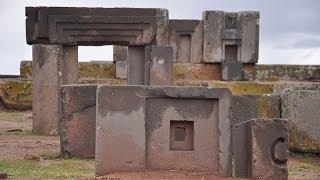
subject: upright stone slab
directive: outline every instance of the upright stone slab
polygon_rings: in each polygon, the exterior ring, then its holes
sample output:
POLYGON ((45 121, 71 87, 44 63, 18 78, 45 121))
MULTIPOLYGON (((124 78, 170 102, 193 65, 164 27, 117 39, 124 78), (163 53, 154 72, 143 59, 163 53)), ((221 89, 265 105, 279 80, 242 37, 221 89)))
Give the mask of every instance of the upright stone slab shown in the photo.
POLYGON ((113 61, 115 61, 116 65, 116 78, 122 79, 126 79, 127 77, 127 70, 128 48, 127 46, 119 46, 115 45, 114 47, 113 45, 113 61))
POLYGON ((228 89, 205 88, 199 87, 168 87, 136 86, 98 86, 97 103, 96 170, 97 175, 105 175, 113 172, 124 171, 163 170, 182 170, 206 172, 211 172, 218 175, 230 177, 232 173, 231 164, 231 124, 228 116, 230 103, 231 93, 228 89))
POLYGON ((169 42, 173 47, 173 60, 174 62, 185 63, 201 63, 202 61, 202 57, 203 51, 202 53, 203 41, 203 22, 199 20, 170 20, 169 23, 169 42))
POLYGON ((152 45, 154 46, 148 46, 146 47, 145 56, 145 85, 165 86, 169 86, 173 84, 173 53, 172 46, 158 46, 152 45))
POLYGON ((151 46, 142 47, 134 46, 129 46, 128 51, 128 81, 128 85, 158 85, 156 86, 172 85, 173 81, 173 57, 172 46, 165 45, 163 46, 153 45, 151 46))
POLYGON ((222 58, 222 50, 223 52, 222 45, 222 38, 221 40, 222 34, 224 16, 224 12, 222 11, 204 11, 202 15, 204 29, 204 33, 203 38, 204 36, 203 49, 203 61, 206 62, 221 62, 222 58))
POLYGON ((128 54, 127 73, 127 84, 130 85, 144 85, 145 83, 145 47, 133 46, 129 46, 128 49, 128 54))
POLYGON ((246 63, 256 63, 258 62, 259 54, 259 19, 260 17, 259 12, 245 11, 243 12, 239 12, 238 14, 238 18, 240 31, 242 35, 241 54, 241 62, 246 63))
POLYGON ((138 96, 136 95, 143 93, 143 89, 138 87, 132 87, 102 86, 98 86, 97 95, 97 112, 96 116, 97 120, 96 135, 96 175, 105 175, 113 172, 124 171, 141 171, 146 169, 145 125, 145 108, 144 97, 138 96))
POLYGON ((248 173, 250 168, 247 164, 249 156, 248 156, 251 152, 247 137, 248 137, 248 132, 247 128, 238 128, 243 126, 241 125, 250 119, 255 118, 278 118, 281 116, 280 111, 280 100, 277 96, 273 95, 246 95, 244 96, 233 96, 231 106, 231 119, 233 127, 233 156, 234 172, 236 177, 247 177, 251 176, 248 173))
MULTIPOLYGON (((246 154, 248 158, 245 162, 247 169, 245 178, 246 177, 257 179, 288 179, 288 174, 287 161, 289 156, 288 145, 288 125, 286 120, 277 118, 272 119, 264 118, 258 118, 254 119, 248 120, 236 125, 233 130, 236 131, 244 131, 248 133, 242 135, 246 140, 246 146, 248 150, 246 154)), ((237 147, 241 149, 243 147, 237 147)))
MULTIPOLYGON (((292 90, 283 94, 281 99, 282 111, 282 116, 288 119, 289 127, 290 139, 289 143, 290 150, 295 151, 307 152, 316 153, 320 153, 320 130, 319 132, 320 122, 319 120, 320 114, 319 110, 320 106, 320 90, 300 90, 296 91, 292 90)), ((307 87, 300 84, 299 88, 303 88, 307 89, 307 87)), ((318 84, 316 86, 312 88, 317 88, 318 84)))
POLYGON ((91 158, 95 156, 95 141, 96 119, 96 93, 97 85, 68 85, 60 87, 61 102, 61 106, 59 127, 60 143, 60 149, 62 157, 66 158, 75 156, 85 158, 91 158))
POLYGON ((33 77, 32 81, 33 97, 33 131, 38 134, 53 135, 57 134, 58 129, 59 113, 59 88, 61 84, 76 83, 77 81, 77 47, 64 47, 56 45, 33 45, 33 77))
POLYGON ((227 61, 229 57, 233 57, 238 61, 244 63, 257 63, 258 59, 259 39, 259 12, 249 11, 233 13, 226 12, 220 11, 203 11, 204 31, 203 58, 203 62, 211 62, 211 63, 227 61))

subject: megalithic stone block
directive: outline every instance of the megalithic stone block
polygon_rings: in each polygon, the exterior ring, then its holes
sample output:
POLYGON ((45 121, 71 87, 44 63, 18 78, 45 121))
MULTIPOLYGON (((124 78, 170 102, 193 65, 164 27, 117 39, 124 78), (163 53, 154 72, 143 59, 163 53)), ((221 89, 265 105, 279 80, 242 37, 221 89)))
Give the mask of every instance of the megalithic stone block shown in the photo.
POLYGON ((61 102, 60 119, 59 124, 60 146, 60 150, 62 157, 66 158, 75 156, 85 158, 91 158, 95 156, 95 140, 96 118, 96 93, 97 85, 66 85, 60 87, 61 102))
POLYGON ((246 164, 248 168, 247 169, 247 177, 258 179, 288 179, 288 173, 287 162, 289 154, 288 147, 288 122, 284 119, 276 118, 272 119, 264 118, 255 118, 236 125, 234 126, 233 131, 237 131, 243 129, 247 132, 246 136, 248 149, 248 159, 246 164))
MULTIPOLYGON (((275 95, 238 95, 232 97, 231 110, 231 120, 233 126, 244 123, 249 119, 258 118, 280 118, 280 99, 275 95)), ((250 146, 247 138, 248 136, 248 129, 238 126, 234 132, 233 130, 233 157, 234 173, 236 177, 248 177, 248 169, 252 168, 248 166, 248 161, 250 151, 249 150, 250 146)))
POLYGON ((145 85, 166 86, 172 85, 173 83, 173 50, 172 46, 160 46, 155 45, 151 46, 147 46, 145 52, 145 85))
POLYGON ((56 135, 58 131, 59 113, 59 87, 64 84, 77 83, 77 68, 78 64, 77 53, 77 47, 64 47, 57 45, 33 45, 33 75, 32 79, 33 101, 33 111, 34 115, 33 120, 33 130, 35 133, 49 135, 56 135))
POLYGON ((26 24, 27 44, 47 44, 70 45, 144 45, 153 44, 166 45, 168 42, 168 27, 169 23, 168 16, 168 11, 164 9, 121 8, 94 8, 72 7, 26 7, 26 24))
POLYGON ((320 130, 319 132, 320 123, 319 119, 320 115, 320 110, 319 112, 320 104, 320 91, 317 90, 318 86, 313 86, 309 85, 309 87, 300 84, 294 87, 287 88, 281 96, 281 102, 282 116, 288 119, 289 126, 290 130, 289 142, 290 150, 295 151, 316 153, 320 153, 320 130), (312 89, 310 90, 304 90, 306 89, 312 89))
POLYGON ((203 51, 202 53, 203 45, 203 22, 199 20, 169 20, 169 42, 173 47, 173 56, 174 62, 185 63, 185 62, 190 63, 198 63, 202 62, 202 57, 203 51))
POLYGON ((127 84, 130 85, 144 85, 145 83, 145 47, 143 46, 129 46, 128 48, 128 52, 127 71, 127 84))
POLYGON ((259 12, 251 11, 228 13, 230 12, 216 11, 204 11, 203 14, 204 29, 203 60, 205 62, 209 62, 213 63, 217 62, 230 61, 229 57, 233 57, 235 61, 238 61, 244 63, 258 63, 259 39, 259 12))
POLYGON ((241 12, 238 14, 239 18, 239 25, 240 31, 242 35, 241 50, 241 57, 240 61, 244 63, 256 63, 258 62, 259 54, 259 19, 260 17, 259 12, 253 12, 249 11, 251 12, 241 12))
POLYGON ((204 11, 202 15, 203 20, 204 24, 203 23, 204 29, 204 33, 203 38, 204 36, 203 49, 203 61, 206 62, 221 62, 222 58, 222 32, 224 21, 224 12, 222 11, 204 11))
POLYGON ((104 175, 115 172, 124 171, 167 170, 181 170, 205 172, 211 172, 217 175, 229 177, 232 175, 231 157, 231 125, 229 116, 231 92, 227 89, 196 87, 126 86, 108 86, 100 85, 97 91, 97 114, 96 149, 96 175, 104 175))

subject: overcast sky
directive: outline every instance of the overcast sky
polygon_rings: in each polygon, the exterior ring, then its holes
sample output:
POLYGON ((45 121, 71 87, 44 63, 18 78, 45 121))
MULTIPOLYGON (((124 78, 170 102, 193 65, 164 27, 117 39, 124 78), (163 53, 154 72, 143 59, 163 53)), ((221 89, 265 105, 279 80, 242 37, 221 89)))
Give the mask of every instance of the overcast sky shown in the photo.
MULTIPOLYGON (((19 74, 19 65, 21 60, 31 60, 31 46, 26 44, 25 31, 25 6, 59 6, 104 7, 118 7, 165 8, 169 10, 169 15, 170 19, 201 19, 202 12, 206 10, 240 11, 249 10, 255 10, 260 11, 260 45, 259 64, 320 64, 320 0, 191 0, 90 0, 0 0, 0 32, 1 36, 0 47, 0 74, 19 74)), ((98 60, 112 60, 112 47, 107 46, 101 47, 79 47, 79 61, 98 60)))

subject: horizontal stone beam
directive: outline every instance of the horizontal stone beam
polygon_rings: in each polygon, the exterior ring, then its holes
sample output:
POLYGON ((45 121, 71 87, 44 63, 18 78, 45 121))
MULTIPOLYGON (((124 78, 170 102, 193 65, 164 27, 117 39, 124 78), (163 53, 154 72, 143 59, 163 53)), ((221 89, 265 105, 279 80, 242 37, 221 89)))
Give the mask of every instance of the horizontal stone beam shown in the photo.
POLYGON ((26 26, 27 44, 44 44, 67 45, 146 45, 156 43, 154 44, 164 45, 168 43, 168 11, 164 9, 121 8, 94 8, 72 7, 26 7, 26 26))

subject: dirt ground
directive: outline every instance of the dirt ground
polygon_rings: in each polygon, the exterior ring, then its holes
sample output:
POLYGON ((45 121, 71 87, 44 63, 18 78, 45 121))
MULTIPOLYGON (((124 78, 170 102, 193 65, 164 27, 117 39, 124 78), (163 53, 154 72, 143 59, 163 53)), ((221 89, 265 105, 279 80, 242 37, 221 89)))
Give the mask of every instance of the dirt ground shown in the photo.
MULTIPOLYGON (((8 178, 27 179, 31 178, 48 179, 74 178, 91 179, 95 179, 94 168, 94 159, 83 159, 75 158, 64 160, 59 157, 59 136, 40 136, 32 133, 32 111, 25 111, 21 112, 2 109, 0 107, 0 173, 7 173, 8 178)), ((288 162, 289 172, 289 179, 320 179, 320 155, 306 154, 292 153, 288 162)), ((150 172, 124 173, 119 173, 111 174, 105 177, 96 178, 98 179, 179 179, 219 179, 218 177, 208 174, 180 171, 148 171, 150 172)))

